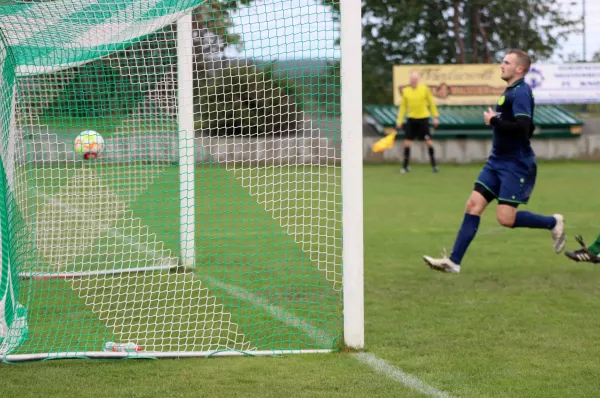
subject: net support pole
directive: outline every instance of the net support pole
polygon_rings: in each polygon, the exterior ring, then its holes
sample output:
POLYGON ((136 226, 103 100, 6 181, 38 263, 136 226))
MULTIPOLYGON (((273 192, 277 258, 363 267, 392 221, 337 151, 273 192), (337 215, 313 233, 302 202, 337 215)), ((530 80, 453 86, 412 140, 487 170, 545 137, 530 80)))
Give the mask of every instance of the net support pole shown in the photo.
POLYGON ((17 85, 15 82, 12 86, 11 92, 10 116, 8 138, 8 153, 7 162, 5 166, 7 177, 8 190, 14 194, 14 179, 16 163, 15 162, 15 154, 17 135, 18 134, 17 127, 16 100, 17 102, 17 85))
POLYGON ((180 204, 180 258, 183 266, 190 267, 194 265, 195 251, 195 197, 194 146, 193 77, 193 56, 192 17, 190 13, 177 20, 177 71, 178 89, 177 94, 178 102, 179 154, 180 204))
POLYGON ((343 238, 343 296, 344 342, 346 346, 357 349, 364 348, 364 297, 363 246, 363 187, 362 164, 362 116, 361 17, 361 0, 340 0, 341 22, 341 108, 342 166, 343 238))

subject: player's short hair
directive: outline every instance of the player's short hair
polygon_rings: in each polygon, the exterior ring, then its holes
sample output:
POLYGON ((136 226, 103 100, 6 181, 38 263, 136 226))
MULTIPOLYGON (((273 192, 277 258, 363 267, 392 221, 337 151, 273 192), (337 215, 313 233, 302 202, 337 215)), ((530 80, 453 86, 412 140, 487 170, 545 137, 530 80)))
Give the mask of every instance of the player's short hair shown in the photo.
POLYGON ((518 64, 524 67, 524 73, 527 74, 530 69, 531 65, 531 58, 525 51, 518 49, 509 49, 506 54, 514 54, 516 55, 518 64))

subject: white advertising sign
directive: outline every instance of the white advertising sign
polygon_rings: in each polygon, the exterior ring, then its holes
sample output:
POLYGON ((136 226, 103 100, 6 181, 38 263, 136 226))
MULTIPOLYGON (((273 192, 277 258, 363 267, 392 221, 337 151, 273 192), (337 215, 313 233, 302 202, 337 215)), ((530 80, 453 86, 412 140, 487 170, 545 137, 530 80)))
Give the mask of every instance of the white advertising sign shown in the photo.
POLYGON ((533 64, 529 72, 524 79, 533 89, 536 104, 556 104, 579 103, 600 103, 600 63, 571 63, 567 64, 533 64))

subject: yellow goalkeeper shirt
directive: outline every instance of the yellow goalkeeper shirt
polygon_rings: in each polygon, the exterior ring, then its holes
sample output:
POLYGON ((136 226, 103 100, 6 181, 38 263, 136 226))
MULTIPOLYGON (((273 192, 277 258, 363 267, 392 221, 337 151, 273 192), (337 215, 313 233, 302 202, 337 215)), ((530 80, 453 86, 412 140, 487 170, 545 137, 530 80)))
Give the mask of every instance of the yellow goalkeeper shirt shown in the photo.
POLYGON ((425 85, 419 83, 415 89, 410 86, 405 87, 402 91, 401 102, 397 119, 397 124, 403 123, 407 108, 408 106, 408 118, 420 119, 429 118, 432 113, 434 117, 440 117, 430 89, 425 85))

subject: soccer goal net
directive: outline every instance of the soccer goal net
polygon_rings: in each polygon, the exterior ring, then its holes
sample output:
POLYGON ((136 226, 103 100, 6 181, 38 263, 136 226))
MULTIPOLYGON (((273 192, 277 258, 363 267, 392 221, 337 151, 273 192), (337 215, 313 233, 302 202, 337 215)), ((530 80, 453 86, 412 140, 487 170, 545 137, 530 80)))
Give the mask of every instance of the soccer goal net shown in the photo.
POLYGON ((360 73, 360 2, 265 0, 247 2, 208 0, 0 0, 0 362, 60 358, 131 357, 168 357, 323 352, 335 350, 345 344, 359 348, 363 345, 362 241, 362 159, 360 73), (97 137, 101 145, 79 145, 82 134, 97 137))

